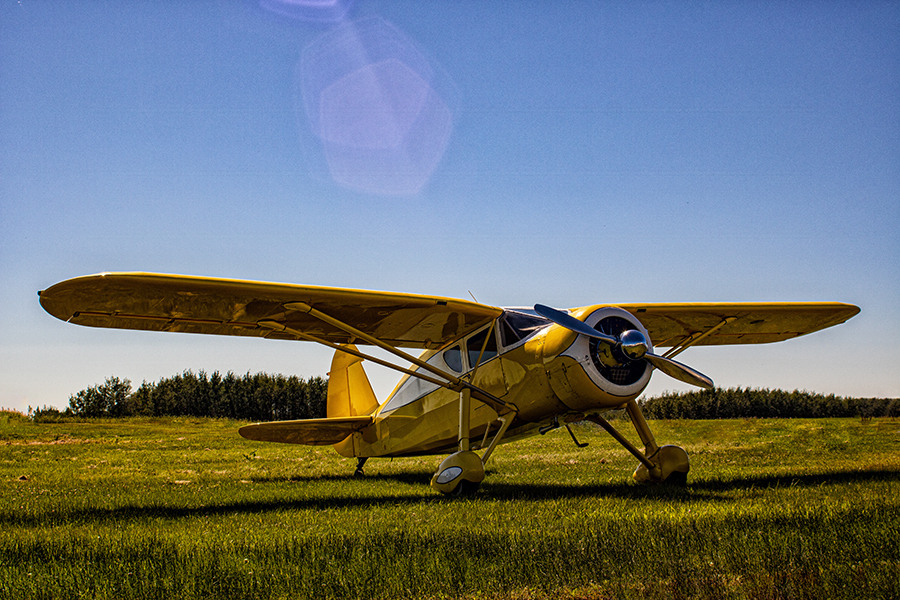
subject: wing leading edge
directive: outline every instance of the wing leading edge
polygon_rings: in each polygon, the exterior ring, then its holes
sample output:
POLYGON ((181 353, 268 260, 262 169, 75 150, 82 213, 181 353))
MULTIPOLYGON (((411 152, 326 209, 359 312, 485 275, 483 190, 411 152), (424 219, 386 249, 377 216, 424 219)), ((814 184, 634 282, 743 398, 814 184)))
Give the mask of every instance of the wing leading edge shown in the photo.
POLYGON ((296 303, 304 303, 394 347, 419 348, 437 348, 488 323, 502 313, 502 309, 469 301, 432 296, 326 287, 147 273, 104 273, 65 280, 39 293, 41 305, 50 314, 64 321, 86 326, 189 333, 264 337, 272 339, 296 339, 291 335, 260 326, 259 322, 274 322, 337 344, 362 343, 345 332, 290 306, 296 303))

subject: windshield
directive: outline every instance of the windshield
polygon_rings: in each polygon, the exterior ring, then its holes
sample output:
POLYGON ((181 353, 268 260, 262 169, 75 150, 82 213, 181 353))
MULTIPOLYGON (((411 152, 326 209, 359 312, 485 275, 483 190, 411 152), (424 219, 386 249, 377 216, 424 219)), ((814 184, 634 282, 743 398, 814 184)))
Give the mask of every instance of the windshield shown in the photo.
POLYGON ((510 346, 530 336, 540 329, 550 324, 549 320, 536 314, 530 309, 520 309, 507 309, 499 320, 501 343, 504 347, 510 346))

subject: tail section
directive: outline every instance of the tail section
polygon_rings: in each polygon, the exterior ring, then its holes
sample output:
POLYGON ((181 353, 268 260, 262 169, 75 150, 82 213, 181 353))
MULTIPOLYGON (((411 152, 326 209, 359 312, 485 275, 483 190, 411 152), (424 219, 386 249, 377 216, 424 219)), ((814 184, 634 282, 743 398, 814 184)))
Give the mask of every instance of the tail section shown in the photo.
MULTIPOLYGON (((371 414, 379 406, 370 382, 363 367, 361 358, 339 350, 334 355, 329 376, 327 399, 327 418, 334 418, 364 416, 371 414)), ((349 435, 346 439, 334 445, 335 450, 341 455, 351 457, 356 455, 353 435, 349 435)), ((354 345, 346 345, 349 349, 357 350, 354 345)))
MULTIPOLYGON (((327 396, 327 418, 338 417, 364 416, 373 412, 378 406, 372 387, 362 365, 362 358, 340 351, 336 351, 332 361, 329 377, 327 396)), ((350 349, 356 350, 356 346, 348 345, 350 349)))

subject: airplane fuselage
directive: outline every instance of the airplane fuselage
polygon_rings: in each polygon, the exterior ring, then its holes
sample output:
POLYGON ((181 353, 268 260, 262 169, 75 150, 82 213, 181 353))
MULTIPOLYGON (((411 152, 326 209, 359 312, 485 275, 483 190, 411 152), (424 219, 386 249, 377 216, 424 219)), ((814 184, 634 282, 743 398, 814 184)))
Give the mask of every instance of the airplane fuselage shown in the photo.
MULTIPOLYGON (((547 324, 529 336, 506 347, 501 346, 496 354, 463 374, 473 384, 517 408, 516 415, 503 439, 504 443, 537 433, 543 427, 580 419, 585 413, 620 408, 640 394, 649 382, 650 368, 642 368, 633 385, 611 385, 599 376, 588 342, 575 333, 556 324, 547 324)), ((335 447, 345 456, 380 457, 446 453, 458 447, 460 394, 454 390, 429 385, 414 377, 405 376, 375 414, 374 422, 335 447)), ((500 425, 498 412, 486 403, 472 401, 469 416, 472 449, 483 448, 500 425)), ((453 348, 427 352, 421 358, 442 368, 450 368, 442 353, 453 352, 453 348)), ((578 311, 589 315, 600 307, 587 307, 578 311)), ((480 353, 480 348, 468 352, 470 357, 480 353)), ((479 331, 470 338, 479 338, 479 331)))

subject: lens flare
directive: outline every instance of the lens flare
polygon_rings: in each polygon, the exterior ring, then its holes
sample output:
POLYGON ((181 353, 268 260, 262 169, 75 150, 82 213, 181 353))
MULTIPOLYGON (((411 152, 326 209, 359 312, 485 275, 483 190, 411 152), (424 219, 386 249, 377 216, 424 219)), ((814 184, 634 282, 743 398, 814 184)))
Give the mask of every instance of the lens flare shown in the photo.
POLYGON ((441 88, 451 87, 448 78, 435 69, 410 38, 381 18, 375 17, 341 26, 321 36, 304 50, 296 73, 307 119, 313 132, 321 142, 330 175, 339 185, 362 192, 389 195, 408 195, 418 193, 429 180, 444 154, 452 131, 453 112, 441 88))
POLYGON ((339 22, 346 16, 355 0, 259 0, 259 6, 266 10, 279 15, 299 20, 317 22, 339 22))

